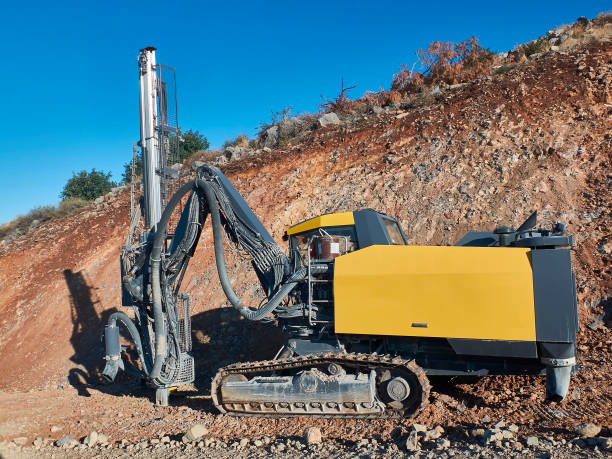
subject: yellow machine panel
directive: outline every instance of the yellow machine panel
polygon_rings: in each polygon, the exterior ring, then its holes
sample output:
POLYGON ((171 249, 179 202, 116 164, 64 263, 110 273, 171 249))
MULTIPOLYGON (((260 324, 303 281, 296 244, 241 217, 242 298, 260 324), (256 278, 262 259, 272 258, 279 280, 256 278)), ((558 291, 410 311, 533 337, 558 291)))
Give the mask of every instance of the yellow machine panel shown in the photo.
POLYGON ((337 226, 354 225, 354 221, 353 212, 342 212, 340 213, 326 214, 302 222, 286 230, 288 235, 297 234, 306 231, 321 227, 337 226))
POLYGON ((536 341, 533 286, 530 249, 511 248, 415 246, 380 246, 369 247, 335 258, 334 278, 335 333, 524 341, 536 341))

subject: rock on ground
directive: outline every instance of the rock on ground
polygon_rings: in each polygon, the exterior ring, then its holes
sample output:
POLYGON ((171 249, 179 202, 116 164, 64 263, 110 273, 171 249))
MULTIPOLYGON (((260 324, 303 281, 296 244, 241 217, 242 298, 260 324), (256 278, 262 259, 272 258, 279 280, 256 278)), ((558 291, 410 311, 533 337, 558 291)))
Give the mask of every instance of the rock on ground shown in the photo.
POLYGON ((575 430, 580 436, 588 438, 592 438, 598 435, 601 430, 601 426, 591 423, 583 423, 576 426, 575 430))
POLYGON ((190 428, 182 438, 183 443, 189 443, 195 441, 199 439, 208 433, 208 429, 200 424, 196 424, 190 428))
POLYGON ((305 429, 304 434, 304 438, 305 442, 309 445, 316 444, 320 444, 322 441, 322 435, 320 429, 316 427, 309 427, 305 429))
POLYGON ((321 126, 325 126, 339 124, 342 123, 336 113, 331 112, 324 115, 319 118, 319 122, 321 126))
POLYGON ((70 436, 64 436, 56 442, 56 446, 60 447, 61 448, 70 448, 76 446, 78 443, 76 439, 74 437, 70 436))

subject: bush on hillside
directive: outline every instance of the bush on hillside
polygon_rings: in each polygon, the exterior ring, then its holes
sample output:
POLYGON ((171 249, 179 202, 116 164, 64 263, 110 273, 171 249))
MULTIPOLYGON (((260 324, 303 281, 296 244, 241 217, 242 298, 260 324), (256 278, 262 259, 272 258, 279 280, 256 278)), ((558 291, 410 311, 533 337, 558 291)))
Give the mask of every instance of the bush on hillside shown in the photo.
POLYGON ((337 96, 332 100, 330 100, 321 95, 321 97, 325 102, 319 105, 320 109, 325 112, 328 113, 332 112, 337 113, 351 113, 352 111, 351 101, 347 95, 347 91, 355 88, 355 86, 345 87, 344 86, 343 78, 341 81, 341 89, 337 96))
POLYGON ((200 151, 204 151, 208 149, 210 145, 208 141, 205 136, 201 135, 198 131, 193 131, 191 129, 182 134, 182 138, 179 144, 179 158, 181 162, 193 155, 196 152, 200 151))
POLYGON ((11 235, 22 235, 46 222, 71 214, 88 204, 88 201, 76 198, 69 198, 60 202, 58 206, 43 206, 37 207, 29 211, 26 215, 20 216, 13 220, 0 226, 0 241, 11 235))
POLYGON ((522 45, 518 47, 517 51, 522 54, 528 57, 534 54, 545 53, 551 48, 548 42, 545 38, 541 38, 522 45))
POLYGON ((93 200, 100 196, 109 192, 117 184, 111 181, 111 172, 98 171, 94 168, 89 172, 82 170, 78 173, 74 173, 65 185, 60 195, 61 199, 76 198, 83 199, 89 201, 93 200))
POLYGON ((222 146, 223 150, 229 147, 234 146, 242 147, 247 148, 249 147, 249 140, 247 135, 245 134, 240 134, 231 140, 229 139, 225 140, 222 146))
POLYGON ((450 85, 468 81, 490 73, 491 68, 495 59, 495 54, 489 50, 482 48, 478 43, 476 37, 472 38, 459 43, 434 41, 425 50, 417 49, 417 60, 409 70, 405 63, 399 72, 394 75, 391 86, 393 90, 404 92, 413 92, 422 85, 430 87, 442 84, 450 85))

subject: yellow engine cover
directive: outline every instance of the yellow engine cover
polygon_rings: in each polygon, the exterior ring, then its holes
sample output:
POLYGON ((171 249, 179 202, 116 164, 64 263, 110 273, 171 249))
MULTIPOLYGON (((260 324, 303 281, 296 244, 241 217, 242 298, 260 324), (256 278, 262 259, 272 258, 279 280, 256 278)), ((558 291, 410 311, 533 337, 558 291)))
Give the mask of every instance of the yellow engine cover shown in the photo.
POLYGON ((454 338, 529 341, 536 341, 533 285, 530 249, 512 248, 416 246, 381 246, 368 247, 336 258, 334 273, 335 333, 454 338))

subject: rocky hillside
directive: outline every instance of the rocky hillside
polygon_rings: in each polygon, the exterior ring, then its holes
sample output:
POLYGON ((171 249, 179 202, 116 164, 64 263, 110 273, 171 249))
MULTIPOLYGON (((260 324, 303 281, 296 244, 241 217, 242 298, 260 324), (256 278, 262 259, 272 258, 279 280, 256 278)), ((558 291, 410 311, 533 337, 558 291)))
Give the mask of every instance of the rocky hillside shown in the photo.
MULTIPOLYGON (((278 242, 288 225, 322 213, 371 207, 399 219, 411 244, 452 244, 468 230, 490 229, 501 224, 517 226, 535 209, 544 225, 564 221, 575 237, 574 265, 577 275, 581 328, 579 336, 582 370, 573 380, 567 400, 561 405, 543 405, 543 386, 541 378, 493 378, 434 391, 431 406, 416 420, 430 427, 441 426, 454 442, 475 426, 491 427, 500 417, 517 425, 518 435, 571 439, 574 424, 588 420, 611 428, 612 396, 610 268, 611 264, 612 43, 604 38, 573 48, 548 50, 500 72, 461 85, 439 88, 426 103, 380 107, 336 116, 327 115, 294 139, 274 148, 232 150, 218 163, 278 242)), ((115 440, 135 441, 161 435, 178 435, 196 420, 207 425, 211 436, 222 441, 299 435, 306 421, 284 422, 253 418, 238 420, 215 414, 209 402, 190 391, 175 399, 178 406, 155 410, 130 380, 114 394, 99 384, 102 350, 100 335, 105 318, 120 305, 119 250, 128 227, 129 190, 119 191, 96 205, 44 225, 0 247, 0 441, 19 437, 24 444, 38 437, 82 436, 88 433, 92 424, 115 440), (121 392, 137 396, 118 397, 121 392)), ((278 340, 272 328, 241 322, 226 306, 214 267, 210 232, 207 228, 182 285, 193 298, 198 378, 195 388, 205 394, 214 369, 231 361, 271 357, 278 340)), ((364 437, 394 444, 404 443, 412 421, 372 422, 314 420, 327 438, 352 442, 364 437)), ((256 283, 246 261, 233 258, 232 280, 246 299, 258 298, 256 283)), ((183 166, 182 179, 186 180, 194 163, 183 166)))

